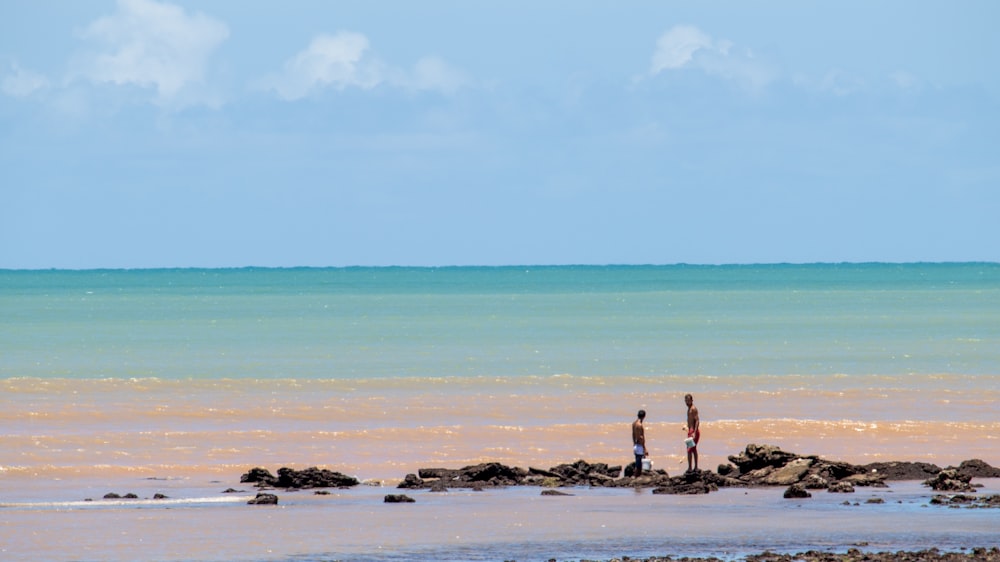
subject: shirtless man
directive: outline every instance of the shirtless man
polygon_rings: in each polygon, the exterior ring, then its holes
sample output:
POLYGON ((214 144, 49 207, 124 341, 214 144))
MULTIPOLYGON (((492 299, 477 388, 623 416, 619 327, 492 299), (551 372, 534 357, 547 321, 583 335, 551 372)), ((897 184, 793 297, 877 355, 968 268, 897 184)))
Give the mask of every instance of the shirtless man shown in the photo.
POLYGON ((686 428, 688 437, 693 439, 696 445, 687 449, 688 472, 698 472, 698 458, 697 445, 700 440, 700 420, 698 410, 693 404, 693 396, 687 393, 684 398, 687 408, 687 423, 686 428), (693 461, 693 470, 692 467, 692 459, 693 461))
POLYGON ((635 468, 633 474, 636 478, 642 475, 642 461, 644 457, 648 456, 648 450, 646 447, 643 422, 646 414, 644 410, 639 410, 637 414, 637 420, 633 422, 632 427, 633 450, 635 457, 635 468))

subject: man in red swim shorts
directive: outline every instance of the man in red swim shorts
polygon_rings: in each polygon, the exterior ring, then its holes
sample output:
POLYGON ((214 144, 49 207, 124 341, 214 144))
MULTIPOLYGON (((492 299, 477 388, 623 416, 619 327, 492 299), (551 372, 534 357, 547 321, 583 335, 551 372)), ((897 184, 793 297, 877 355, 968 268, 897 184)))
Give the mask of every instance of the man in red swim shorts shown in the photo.
POLYGON ((693 439, 695 446, 687 448, 688 472, 698 472, 698 458, 697 445, 700 440, 700 420, 698 410, 693 404, 693 397, 690 393, 685 395, 684 399, 687 406, 687 436, 693 439), (692 466, 692 459, 693 461, 693 469, 692 466))

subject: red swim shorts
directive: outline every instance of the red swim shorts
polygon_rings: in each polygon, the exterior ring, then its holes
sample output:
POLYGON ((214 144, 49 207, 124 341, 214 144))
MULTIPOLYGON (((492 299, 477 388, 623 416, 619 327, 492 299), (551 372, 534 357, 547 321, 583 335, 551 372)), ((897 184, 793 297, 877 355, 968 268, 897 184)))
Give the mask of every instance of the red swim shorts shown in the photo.
POLYGON ((693 432, 688 430, 688 437, 693 437, 695 443, 695 447, 688 448, 688 451, 692 451, 696 449, 698 444, 700 440, 700 429, 693 432))

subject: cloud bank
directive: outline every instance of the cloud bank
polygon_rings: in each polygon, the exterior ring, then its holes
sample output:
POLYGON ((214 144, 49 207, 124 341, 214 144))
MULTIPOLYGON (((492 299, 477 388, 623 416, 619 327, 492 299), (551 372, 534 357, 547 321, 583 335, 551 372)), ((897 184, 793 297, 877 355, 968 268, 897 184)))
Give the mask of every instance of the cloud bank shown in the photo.
POLYGON ((225 23, 200 13, 188 14, 181 7, 152 0, 119 0, 116 13, 95 20, 80 32, 80 37, 97 47, 93 50, 79 56, 74 63, 74 75, 98 84, 132 85, 156 90, 155 101, 162 105, 213 104, 213 97, 207 93, 206 75, 211 54, 229 37, 229 29, 225 23))
POLYGON ((736 49, 734 44, 727 40, 716 40, 695 26, 689 25, 678 25, 668 30, 658 38, 651 62, 649 72, 651 76, 687 68, 697 69, 709 75, 735 83, 748 90, 755 91, 761 90, 775 79, 777 73, 769 64, 755 56, 749 49, 736 49))
POLYGON ((2 80, 0 80, 0 91, 7 95, 20 98, 29 96, 45 88, 49 85, 48 79, 39 74, 22 68, 15 62, 11 62, 9 66, 9 72, 3 75, 2 80))
POLYGON ((415 64, 412 70, 405 70, 383 62, 371 52, 369 38, 358 32, 342 31, 332 35, 322 34, 314 38, 307 47, 287 60, 280 73, 266 77, 259 83, 264 89, 273 91, 281 98, 290 101, 297 100, 327 89, 342 90, 349 88, 370 89, 383 85, 415 91, 434 91, 451 94, 468 83, 462 73, 436 57, 424 57, 415 64))

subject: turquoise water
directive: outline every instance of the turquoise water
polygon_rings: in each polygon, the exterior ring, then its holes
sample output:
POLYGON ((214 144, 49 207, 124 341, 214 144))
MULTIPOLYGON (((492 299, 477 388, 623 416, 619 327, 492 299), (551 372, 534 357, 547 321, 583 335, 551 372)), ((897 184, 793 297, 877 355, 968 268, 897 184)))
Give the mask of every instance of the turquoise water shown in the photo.
POLYGON ((1000 364, 1000 263, 951 264, 845 264, 709 266, 604 266, 274 269, 193 269, 0 272, 0 377, 135 378, 332 378, 509 376, 567 374, 583 376, 853 374, 994 374, 1000 364))

